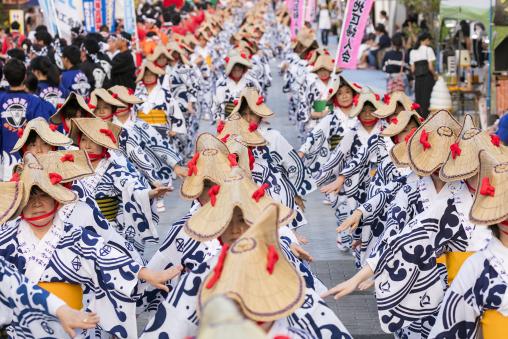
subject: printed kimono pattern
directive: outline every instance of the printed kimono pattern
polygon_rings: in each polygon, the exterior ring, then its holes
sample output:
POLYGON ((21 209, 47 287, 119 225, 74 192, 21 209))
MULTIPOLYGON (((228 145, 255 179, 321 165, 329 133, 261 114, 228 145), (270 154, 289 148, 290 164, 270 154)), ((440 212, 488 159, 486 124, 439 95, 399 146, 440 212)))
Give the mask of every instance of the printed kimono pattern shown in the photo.
POLYGON ((248 87, 254 87, 260 93, 262 89, 261 86, 251 74, 250 72, 247 72, 238 83, 229 78, 223 78, 216 83, 215 94, 213 100, 212 113, 213 121, 224 120, 226 113, 226 104, 233 104, 234 99, 238 99, 242 90, 248 87))
POLYGON ((64 98, 68 97, 71 92, 75 92, 80 95, 86 98, 90 95, 91 89, 91 85, 88 81, 88 79, 84 73, 76 67, 72 69, 64 71, 61 75, 60 86, 60 90, 63 94, 64 98))
POLYGON ((38 82, 37 89, 38 90, 34 93, 42 99, 52 104, 56 109, 58 104, 63 104, 64 100, 63 94, 59 87, 53 86, 46 81, 43 80, 38 82))

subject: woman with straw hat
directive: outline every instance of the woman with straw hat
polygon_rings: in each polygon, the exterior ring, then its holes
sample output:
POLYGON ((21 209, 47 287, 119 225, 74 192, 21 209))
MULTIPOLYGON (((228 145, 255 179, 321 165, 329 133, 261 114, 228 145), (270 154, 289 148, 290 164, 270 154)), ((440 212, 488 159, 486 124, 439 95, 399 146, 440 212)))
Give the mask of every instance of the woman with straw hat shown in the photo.
MULTIPOLYGON (((126 338, 136 336, 137 332, 135 319, 136 301, 142 292, 141 279, 159 288, 167 288, 162 284, 180 273, 181 267, 176 267, 160 272, 153 271, 141 266, 114 244, 109 243, 92 231, 86 229, 88 219, 75 219, 70 223, 67 216, 75 207, 78 195, 63 185, 77 177, 89 174, 85 166, 77 167, 59 167, 54 164, 61 162, 60 155, 50 160, 51 155, 36 157, 28 152, 24 158, 25 165, 17 181, 1 183, 2 207, 0 223, 3 223, 0 234, 0 256, 26 276, 31 283, 39 285, 62 299, 70 306, 78 310, 83 308, 95 312, 100 318, 99 325, 102 330, 118 337, 126 338)), ((54 333, 56 337, 65 337, 61 327, 56 323, 40 323, 40 318, 27 318, 23 313, 12 318, 11 328, 16 332, 15 337, 25 337, 31 328, 45 329, 47 333, 54 333)), ((86 331, 82 334, 87 338, 94 335, 92 331, 86 331)))
POLYGON ((95 118, 72 119, 70 135, 74 144, 87 153, 94 171, 93 175, 78 180, 73 187, 77 192, 81 200, 87 200, 91 198, 96 201, 102 213, 121 235, 135 247, 142 256, 146 242, 154 242, 159 238, 156 228, 158 217, 152 207, 152 199, 161 197, 172 189, 165 187, 158 187, 151 189, 146 179, 138 174, 130 165, 123 162, 119 159, 110 158, 109 151, 118 149, 118 142, 121 128, 115 124, 95 118))
POLYGON ((506 179, 507 157, 501 157, 485 150, 481 150, 478 156, 479 168, 477 185, 475 189, 474 201, 469 214, 471 220, 476 223, 492 230, 493 237, 487 246, 470 257, 463 264, 450 287, 446 292, 434 325, 429 335, 431 338, 447 336, 449 337, 476 338, 480 332, 485 339, 499 338, 504 332, 507 324, 508 306, 506 297, 508 289, 508 279, 506 275, 508 271, 508 244, 507 240, 508 228, 506 220, 508 216, 505 198, 506 194, 506 179), (480 291, 477 286, 482 286, 480 291), (471 299, 468 295, 475 296, 471 299))
POLYGON ((421 179, 409 183, 399 190, 388 211, 389 218, 383 235, 364 268, 354 277, 330 290, 327 294, 335 294, 336 298, 346 295, 359 286, 363 288, 369 286, 368 277, 374 276, 380 321, 383 331, 408 335, 427 334, 435 320, 446 287, 442 265, 436 265, 436 259, 441 253, 452 250, 461 252, 482 249, 488 242, 491 234, 484 228, 473 225, 474 221, 467 214, 474 200, 464 181, 443 182, 440 178, 439 169, 446 162, 449 155, 461 156, 454 145, 457 139, 469 127, 463 128, 447 111, 440 111, 422 124, 410 138, 408 144, 409 161, 412 169, 421 179), (391 272, 393 265, 399 266, 397 278, 391 272), (396 304, 387 301, 397 299, 396 304))
POLYGON ((331 113, 326 115, 312 130, 307 136, 306 140, 300 148, 298 152, 304 163, 312 173, 316 173, 327 161, 331 153, 338 145, 342 137, 342 131, 351 123, 355 120, 348 115, 353 107, 353 99, 355 95, 359 95, 363 89, 356 83, 350 83, 345 77, 340 76, 327 91, 326 103, 332 103, 333 107, 331 113))
POLYGON ((182 151, 183 147, 177 137, 183 138, 186 132, 185 119, 180 109, 175 103, 172 93, 167 89, 162 87, 159 81, 159 77, 165 76, 165 71, 157 67, 151 61, 145 60, 140 67, 140 72, 136 80, 137 84, 135 92, 135 96, 144 102, 133 105, 138 118, 153 126, 164 138, 169 138, 177 150, 182 151))
MULTIPOLYGON (((33 316, 35 314, 44 322, 49 323, 54 322, 56 317, 67 335, 73 337, 76 335, 75 330, 79 329, 83 329, 87 330, 95 327, 99 321, 99 317, 94 313, 87 312, 76 310, 70 307, 62 300, 38 286, 32 283, 17 270, 12 267, 0 256, 0 301, 0 312, 3 316, 0 319, 0 326, 9 325, 10 321, 9 316, 14 316, 18 319, 22 313, 29 313, 33 316)), ((33 337, 42 337, 48 333, 39 333, 36 328, 31 327, 27 334, 33 337)))
MULTIPOLYGON (((352 109, 349 116, 358 118, 354 123, 350 123, 348 127, 342 130, 342 140, 331 154, 328 160, 316 174, 318 185, 322 185, 321 192, 327 194, 339 194, 334 205, 338 226, 340 225, 358 205, 364 202, 367 194, 366 189, 375 173, 377 164, 377 155, 371 144, 376 144, 381 130, 382 121, 371 114, 383 105, 378 95, 367 92, 354 96, 352 109)), ((343 232, 338 234, 337 245, 341 251, 348 251, 352 237, 348 234, 343 232)))
POLYGON ((215 69, 212 58, 211 44, 209 40, 202 30, 198 30, 196 34, 197 34, 198 43, 195 47, 194 53, 191 56, 191 62, 195 64, 199 69, 201 77, 199 79, 199 94, 198 109, 201 117, 205 120, 210 120, 210 111, 212 106, 213 94, 212 82, 214 78, 214 73, 215 69))
POLYGON ((80 95, 72 91, 67 97, 62 105, 57 105, 57 111, 50 117, 49 122, 58 126, 59 131, 68 136, 70 129, 70 122, 72 118, 90 117, 94 117, 93 110, 89 106, 84 98, 80 95))
POLYGON ((249 71, 252 67, 252 64, 245 53, 241 53, 236 50, 231 50, 226 58, 224 58, 225 64, 225 73, 223 78, 216 83, 216 90, 213 102, 212 113, 214 122, 215 122, 228 116, 234 108, 234 100, 240 96, 241 91, 247 87, 254 87, 259 91, 261 90, 261 86, 252 76, 249 71))

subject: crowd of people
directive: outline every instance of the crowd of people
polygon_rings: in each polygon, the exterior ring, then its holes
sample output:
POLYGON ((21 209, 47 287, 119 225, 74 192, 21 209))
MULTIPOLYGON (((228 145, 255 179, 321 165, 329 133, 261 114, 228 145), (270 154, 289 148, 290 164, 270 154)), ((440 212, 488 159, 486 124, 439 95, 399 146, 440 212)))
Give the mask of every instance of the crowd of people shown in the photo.
MULTIPOLYGON (((0 237, 0 324, 9 338, 239 338, 349 338, 353 337, 324 299, 330 295, 338 299, 356 290, 374 288, 381 328, 399 338, 475 338, 481 330, 486 339, 503 333, 508 306, 508 207, 504 202, 508 164, 508 152, 498 136, 479 129, 470 115, 462 121, 417 96, 414 101, 401 89, 382 95, 371 90, 368 83, 352 82, 342 75, 329 51, 318 43, 316 31, 305 24, 292 40, 290 29, 291 16, 283 1, 229 1, 214 8, 200 2, 169 8, 145 3, 139 6, 139 50, 132 35, 117 27, 117 32, 88 33, 75 28, 72 41, 57 39, 43 26, 36 27, 32 38, 21 38, 20 48, 9 48, 2 70, 3 87, 0 92, 1 128, 0 237), (303 198, 318 188, 336 215, 338 249, 354 253, 358 274, 330 289, 311 270, 312 255, 303 248, 305 240, 298 231, 302 227, 327 227, 331 225, 308 225, 303 198), (288 117, 302 145, 296 150, 269 122, 274 113, 265 101, 272 88, 272 68, 276 59, 289 105, 288 117), (162 235, 158 235, 165 195, 174 190, 173 180, 182 180, 178 191, 190 208, 162 235), (213 124, 215 133, 198 133, 202 124, 213 124), (158 249, 152 257, 144 252, 148 244, 157 244, 158 249)), ((430 38, 418 37, 419 46, 408 55, 413 73, 423 72, 420 62, 429 50, 430 38)), ((403 55, 404 40, 393 37, 394 52, 403 55)), ((384 43, 382 23, 376 27, 379 48, 384 43)), ((434 72, 431 63, 426 64, 428 74, 434 72)), ((388 62, 393 69, 406 66, 388 62)))

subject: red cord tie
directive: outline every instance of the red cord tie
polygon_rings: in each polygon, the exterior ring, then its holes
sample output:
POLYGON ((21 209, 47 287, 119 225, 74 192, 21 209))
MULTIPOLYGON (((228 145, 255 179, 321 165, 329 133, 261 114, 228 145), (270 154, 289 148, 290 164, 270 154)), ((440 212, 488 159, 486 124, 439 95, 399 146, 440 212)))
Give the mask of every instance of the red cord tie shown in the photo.
POLYGON ((256 102, 256 106, 257 104, 258 106, 264 103, 264 101, 265 101, 263 96, 259 96, 256 102))
POLYGON ((491 141, 494 146, 499 147, 500 145, 500 137, 498 135, 492 134, 491 137, 491 141))
POLYGON ((56 106, 57 110, 63 107, 63 104, 62 103, 58 103, 56 106))
POLYGON ((325 55, 330 55, 329 51, 326 49, 324 49, 323 52, 325 55))
POLYGON ((18 128, 17 133, 18 138, 21 138, 23 136, 24 130, 23 128, 18 128))
POLYGON ((213 275, 206 285, 206 288, 209 289, 213 288, 220 278, 224 265, 225 260, 230 246, 229 244, 224 244, 222 247, 217 263, 213 270, 213 275))
POLYGON ((398 120, 395 116, 394 118, 390 119, 390 122, 393 124, 398 124, 398 120))
POLYGON ((408 132, 410 133, 406 135, 404 139, 405 139, 405 143, 407 144, 408 143, 410 138, 413 136, 417 129, 415 126, 414 128, 412 128, 410 132, 408 132))
POLYGON ((232 153, 228 155, 228 159, 229 161, 230 167, 234 167, 238 166, 237 158, 237 154, 233 153, 232 153))
POLYGON ((362 89, 362 85, 361 87, 358 83, 353 83, 353 87, 354 86, 359 89, 362 89))
POLYGON ((115 99, 119 98, 118 97, 118 94, 116 93, 112 93, 111 96, 115 99))
POLYGON ((129 95, 134 95, 134 90, 132 88, 128 88, 127 90, 129 95))
POLYGON ((247 59, 247 57, 245 53, 241 53, 240 55, 243 59, 247 59))
POLYGON ((229 63, 230 59, 230 57, 225 57, 224 59, 225 63, 229 63))
POLYGON ((208 190, 208 194, 210 198, 210 202, 213 208, 215 205, 217 200, 217 196, 220 190, 220 186, 218 185, 214 185, 208 190))
POLYGON ((253 170, 255 162, 255 158, 253 154, 252 150, 249 146, 248 150, 249 164, 250 171, 251 170, 253 170))
POLYGON ((374 95, 377 101, 381 100, 380 99, 380 95, 376 93, 374 95))
POLYGON ((252 197, 256 202, 260 202, 259 201, 265 194, 265 190, 269 188, 270 187, 269 184, 265 183, 264 182, 257 190, 253 192, 252 197))
POLYGON ((421 117, 419 119, 420 123, 423 123, 425 120, 425 118, 421 117))
POLYGON ((411 106, 411 109, 414 111, 420 108, 421 107, 418 103, 414 102, 411 106))
POLYGON ((495 194, 495 187, 490 184, 490 179, 487 177, 486 177, 482 179, 482 183, 480 189, 480 194, 486 196, 492 196, 492 198, 495 194))
POLYGON ((333 88, 329 88, 328 91, 329 94, 332 94, 333 92, 333 88))
POLYGON ((248 129, 251 133, 257 130, 258 126, 259 125, 254 122, 250 122, 249 125, 248 129))
POLYGON ((57 173, 53 172, 52 172, 48 174, 50 180, 53 186, 54 185, 59 184, 63 179, 61 175, 57 173))
POLYGON ((104 134, 110 138, 112 142, 116 144, 116 138, 113 132, 109 129, 100 129, 99 132, 103 134, 104 134))
POLYGON ((275 265, 279 259, 279 256, 273 244, 268 245, 267 264, 266 268, 269 274, 272 275, 274 270, 275 265))
POLYGON ((290 339, 290 337, 285 335, 277 335, 272 338, 274 339, 290 339))
POLYGON ((228 143, 227 142, 230 136, 230 134, 226 134, 223 138, 219 139, 224 143, 228 143))
POLYGON ((238 99, 234 99, 233 102, 234 106, 237 106, 239 102, 239 100, 238 99))
POLYGON ((70 153, 68 153, 64 155, 60 158, 61 163, 62 162, 74 162, 75 158, 74 160, 74 155, 70 153))
POLYGON ((424 151, 432 147, 428 140, 429 135, 424 128, 420 137, 420 143, 422 144, 424 151))
POLYGON ((358 105, 359 101, 359 96, 357 93, 353 98, 353 105, 356 106, 358 105))
POLYGON ((188 169, 188 176, 197 175, 198 171, 197 166, 197 160, 199 159, 200 153, 198 152, 196 152, 193 157, 188 163, 187 165, 188 169))
POLYGON ((52 210, 45 214, 34 217, 28 218, 21 214, 21 219, 25 221, 34 227, 41 228, 45 227, 54 221, 51 219, 46 223, 42 225, 36 225, 31 222, 44 219, 53 215, 56 213, 59 207, 59 203, 55 202, 55 206, 52 210))
POLYGON ((13 174, 9 181, 12 182, 19 182, 20 180, 20 174, 16 172, 14 173, 13 174))
POLYGON ((223 130, 225 126, 225 122, 223 120, 219 120, 217 127, 217 132, 218 134, 222 133, 223 130))
POLYGON ((49 124, 49 126, 50 130, 54 132, 55 131, 57 130, 58 126, 54 124, 49 124))
POLYGON ((458 143, 455 143, 450 146, 451 154, 453 159, 456 159, 456 157, 461 155, 461 149, 458 143))
POLYGON ((97 153, 87 153, 88 158, 92 161, 99 160, 105 158, 109 158, 110 156, 108 149, 103 147, 101 153, 97 154, 97 153))
POLYGON ((391 104, 390 103, 391 98, 390 95, 386 94, 385 94, 383 98, 383 102, 387 105, 391 104))
POLYGON ((91 110, 95 110, 96 108, 96 106, 92 104, 89 103, 88 106, 91 110))

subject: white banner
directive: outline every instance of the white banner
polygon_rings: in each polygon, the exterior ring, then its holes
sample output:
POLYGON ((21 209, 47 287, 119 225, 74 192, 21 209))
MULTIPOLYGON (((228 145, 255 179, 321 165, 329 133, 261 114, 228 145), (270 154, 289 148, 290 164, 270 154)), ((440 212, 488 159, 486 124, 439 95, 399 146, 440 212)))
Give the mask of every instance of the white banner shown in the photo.
POLYGON ((70 44, 71 38, 71 28, 82 25, 83 19, 83 9, 82 0, 39 0, 39 2, 43 11, 44 18, 48 27, 52 32, 50 33, 58 33, 60 37, 66 39, 70 44))

